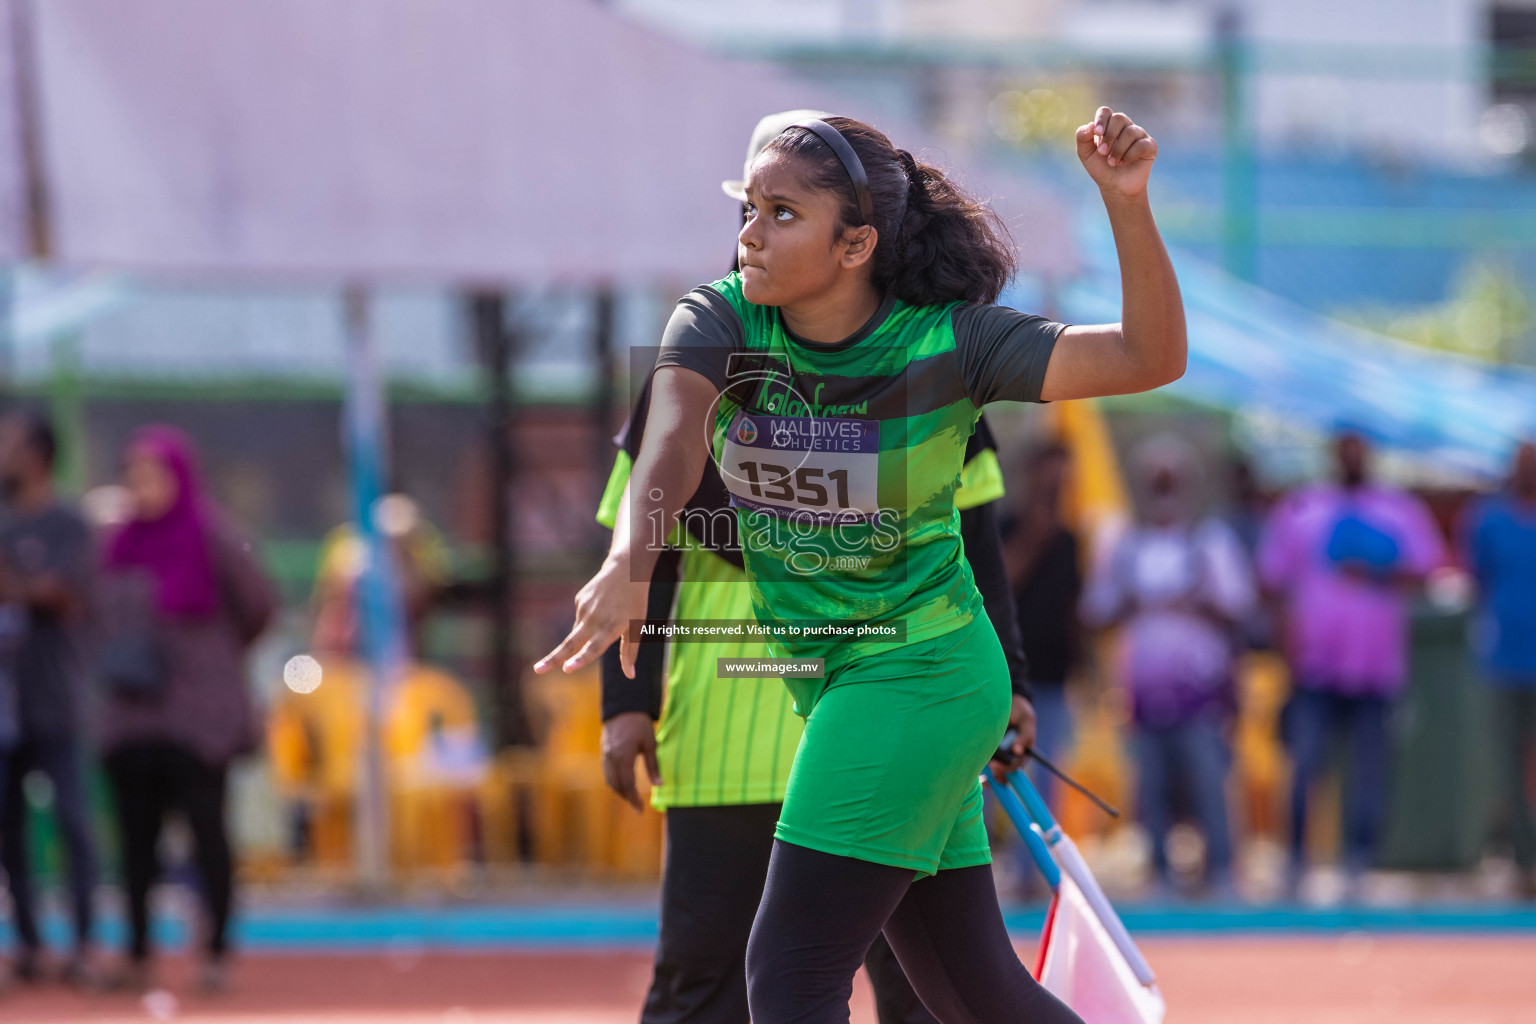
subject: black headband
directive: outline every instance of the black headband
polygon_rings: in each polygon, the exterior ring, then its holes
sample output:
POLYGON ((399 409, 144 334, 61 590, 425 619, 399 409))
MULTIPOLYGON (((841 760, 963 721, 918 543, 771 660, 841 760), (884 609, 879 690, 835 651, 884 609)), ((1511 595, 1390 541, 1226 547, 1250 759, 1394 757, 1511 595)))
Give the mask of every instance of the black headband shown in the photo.
POLYGON ((871 225, 873 221, 873 204, 864 167, 858 156, 846 139, 835 127, 820 119, 812 119, 789 126, 791 128, 801 128, 812 132, 833 150, 843 165, 853 184, 862 220, 861 225, 871 225))

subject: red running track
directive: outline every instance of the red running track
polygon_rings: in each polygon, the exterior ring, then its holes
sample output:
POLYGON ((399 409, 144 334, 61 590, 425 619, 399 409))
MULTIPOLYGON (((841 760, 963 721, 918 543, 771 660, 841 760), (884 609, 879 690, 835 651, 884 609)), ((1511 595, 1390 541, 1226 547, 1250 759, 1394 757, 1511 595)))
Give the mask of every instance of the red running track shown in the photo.
MULTIPOLYGON (((164 1020, 232 1024, 633 1024, 648 977, 648 957, 642 952, 422 954, 403 949, 390 955, 253 955, 240 964, 233 991, 215 1000, 188 995, 189 967, 183 960, 170 961, 163 972, 164 989, 146 999, 121 995, 87 997, 54 989, 21 988, 0 996, 0 1022, 110 1024, 164 1020)), ((1336 936, 1151 938, 1141 944, 1158 973, 1169 1005, 1169 1024, 1525 1024, 1536 1021, 1536 936, 1375 936, 1353 933, 1336 936)), ((874 1024, 866 985, 855 988, 854 1024, 874 1024)), ((1033 962, 1032 950, 1020 949, 1028 964, 1033 962)))

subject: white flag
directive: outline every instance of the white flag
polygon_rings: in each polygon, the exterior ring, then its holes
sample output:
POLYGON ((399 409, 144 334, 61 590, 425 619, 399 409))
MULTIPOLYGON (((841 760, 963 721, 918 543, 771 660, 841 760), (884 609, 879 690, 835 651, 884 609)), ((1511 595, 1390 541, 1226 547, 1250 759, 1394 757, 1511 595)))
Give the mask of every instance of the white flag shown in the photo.
POLYGON ((1064 872, 1047 921, 1038 973, 1040 982, 1081 1017, 1086 1024, 1161 1024, 1166 1013, 1163 998, 1155 985, 1141 985, 1076 884, 1064 872))

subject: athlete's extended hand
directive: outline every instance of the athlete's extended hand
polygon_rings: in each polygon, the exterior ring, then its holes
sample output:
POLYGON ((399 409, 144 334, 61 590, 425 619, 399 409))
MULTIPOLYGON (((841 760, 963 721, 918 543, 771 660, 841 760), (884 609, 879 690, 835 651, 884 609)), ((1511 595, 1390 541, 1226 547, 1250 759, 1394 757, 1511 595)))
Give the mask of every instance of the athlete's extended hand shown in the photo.
POLYGON ((536 663, 533 670, 541 675, 558 663, 565 673, 574 672, 596 661, 615 639, 621 639, 620 660, 626 676, 634 678, 638 643, 630 640, 626 631, 631 620, 644 620, 647 611, 648 583, 633 581, 627 560, 610 556, 598 573, 581 588, 575 599, 576 619, 571 631, 558 647, 536 663))
POLYGON ((1116 113, 1106 106, 1099 108, 1093 121, 1078 128, 1076 135, 1077 152, 1086 170, 1106 197, 1137 198, 1145 195, 1151 168, 1157 154, 1157 143, 1144 129, 1137 125, 1124 113, 1116 113))
POLYGON ((635 766, 637 758, 643 758, 648 778, 653 786, 659 786, 662 780, 659 772, 654 723, 646 712, 624 712, 609 719, 603 724, 601 744, 604 779, 608 786, 638 812, 643 812, 644 802, 638 790, 635 766))
POLYGON ((1022 768, 1026 759, 1026 751, 1035 743, 1037 727, 1036 716, 1031 702, 1020 694, 1013 694, 1008 726, 1017 733, 1010 749, 1012 756, 1006 763, 993 758, 989 765, 997 781, 1005 781, 1008 774, 1022 768))

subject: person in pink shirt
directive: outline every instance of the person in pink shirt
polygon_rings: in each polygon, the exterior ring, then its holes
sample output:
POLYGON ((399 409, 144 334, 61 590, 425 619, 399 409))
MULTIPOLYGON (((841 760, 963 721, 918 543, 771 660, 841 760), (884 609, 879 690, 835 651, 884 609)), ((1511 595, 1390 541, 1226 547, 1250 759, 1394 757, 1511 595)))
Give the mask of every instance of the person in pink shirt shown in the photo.
POLYGON ((1424 503, 1408 493, 1372 480, 1369 445, 1361 435, 1346 431, 1335 442, 1337 481, 1300 488, 1281 501, 1267 521, 1258 552, 1260 580, 1282 602, 1282 633, 1295 689, 1282 721, 1293 763, 1291 857, 1293 887, 1304 870, 1304 843, 1309 789, 1326 766, 1332 738, 1341 731, 1346 736, 1351 756, 1350 789, 1345 798, 1344 859, 1352 884, 1373 862, 1385 809, 1389 767, 1388 716, 1406 681, 1408 654, 1408 602, 1413 590, 1446 557, 1442 535, 1424 503))

